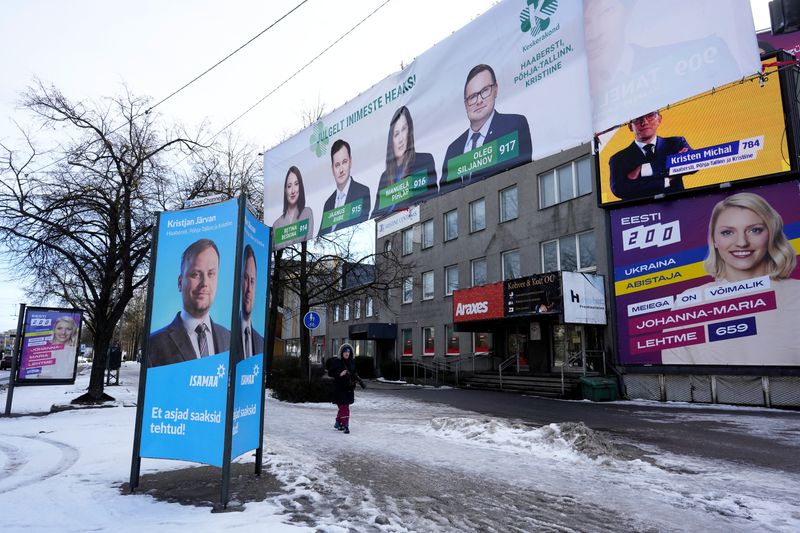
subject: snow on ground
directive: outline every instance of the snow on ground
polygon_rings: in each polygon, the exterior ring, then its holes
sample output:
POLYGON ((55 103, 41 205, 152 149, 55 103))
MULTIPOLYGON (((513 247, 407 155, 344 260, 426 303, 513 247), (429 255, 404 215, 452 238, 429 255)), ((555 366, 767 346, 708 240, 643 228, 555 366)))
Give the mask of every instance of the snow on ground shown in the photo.
MULTIPOLYGON (((283 483, 283 493, 260 502, 247 502, 243 512, 210 514, 209 508, 161 502, 146 494, 122 495, 118 487, 129 479, 139 365, 127 363, 122 372, 122 386, 106 389, 117 401, 114 407, 0 418, 0 513, 5 531, 54 529, 60 531, 132 531, 155 526, 165 531, 191 529, 198 532, 233 528, 244 531, 681 531, 800 531, 799 473, 760 469, 667 454, 655 449, 644 449, 572 422, 535 427, 517 421, 493 418, 439 404, 419 402, 371 389, 357 391, 357 402, 353 405, 350 436, 333 430, 335 406, 327 404, 290 404, 269 399, 266 406, 265 469, 283 483)), ((12 414, 48 412, 51 404, 64 404, 85 390, 88 377, 85 369, 75 386, 17 387, 12 414)), ((777 423, 743 410, 742 431, 773 432, 777 423)), ((183 462, 142 459, 142 474, 192 466, 183 462)), ((708 414, 674 414, 698 421, 708 414)), ((0 391, 0 406, 5 406, 6 391, 0 391)), ((253 462, 250 453, 238 461, 253 462)))

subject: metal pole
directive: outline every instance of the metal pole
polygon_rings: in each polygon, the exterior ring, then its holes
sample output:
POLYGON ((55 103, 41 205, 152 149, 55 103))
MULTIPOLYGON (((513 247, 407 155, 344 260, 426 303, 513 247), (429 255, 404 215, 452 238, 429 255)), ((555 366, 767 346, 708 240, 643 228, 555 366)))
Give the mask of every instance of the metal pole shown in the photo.
POLYGON ((22 334, 26 304, 22 303, 21 302, 19 311, 18 322, 14 350, 12 354, 12 363, 9 375, 9 386, 5 410, 5 416, 10 416, 17 371, 19 364, 18 364, 22 339, 22 334))

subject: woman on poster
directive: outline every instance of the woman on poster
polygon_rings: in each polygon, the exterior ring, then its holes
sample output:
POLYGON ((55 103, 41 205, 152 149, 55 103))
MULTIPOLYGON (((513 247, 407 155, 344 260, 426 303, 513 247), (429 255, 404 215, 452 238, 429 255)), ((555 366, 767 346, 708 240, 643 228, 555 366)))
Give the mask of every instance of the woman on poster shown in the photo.
POLYGON ((75 360, 77 356, 78 338, 78 327, 74 320, 71 316, 62 316, 56 319, 53 328, 53 333, 49 343, 51 347, 51 358, 54 359, 54 363, 50 365, 41 367, 41 372, 38 376, 39 379, 71 379, 75 368, 75 360))
POLYGON ((413 120, 407 107, 401 106, 391 118, 387 141, 385 170, 381 175, 371 218, 387 214, 402 208, 417 204, 436 195, 438 191, 436 168, 433 156, 429 153, 420 153, 415 151, 414 130, 413 120), (414 177, 404 186, 397 186, 395 192, 392 186, 401 182, 410 176, 414 177), (393 195, 402 199, 392 202, 393 195))
MULTIPOLYGON (((704 343, 662 351, 662 364, 761 365, 800 365, 800 351, 797 347, 796 336, 800 328, 800 280, 790 278, 797 265, 796 252, 785 235, 781 215, 763 198, 755 193, 743 192, 731 196, 717 203, 711 213, 708 232, 708 255, 704 263, 705 271, 715 278, 712 282, 685 292, 680 296, 690 293, 698 297, 691 305, 730 301, 742 296, 774 292, 776 308, 745 315, 737 315, 726 320, 717 318, 704 324, 707 335, 704 343), (708 298, 713 287, 725 287, 725 298, 717 299, 708 298)), ((676 310, 684 299, 679 296, 676 301, 676 310)))
POLYGON ((300 170, 295 166, 291 166, 288 170, 285 178, 284 185, 283 213, 273 222, 273 230, 295 223, 299 221, 307 220, 308 224, 306 234, 280 243, 274 249, 280 249, 300 242, 307 239, 308 236, 313 235, 314 223, 313 210, 305 205, 306 199, 302 176, 300 170))

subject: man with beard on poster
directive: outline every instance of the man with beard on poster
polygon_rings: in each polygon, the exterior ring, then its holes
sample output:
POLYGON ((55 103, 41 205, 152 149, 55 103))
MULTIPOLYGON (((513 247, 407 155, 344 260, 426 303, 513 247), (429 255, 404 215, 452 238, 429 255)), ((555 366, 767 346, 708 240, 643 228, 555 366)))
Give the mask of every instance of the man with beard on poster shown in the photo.
POLYGON ((180 274, 178 278, 178 288, 182 296, 183 308, 167 326, 151 334, 149 341, 148 367, 155 367, 204 357, 228 351, 230 347, 230 331, 211 320, 209 313, 216 294, 219 270, 220 255, 216 244, 211 239, 199 239, 186 248, 182 254, 180 274))
POLYGON ((240 345, 239 360, 251 357, 255 355, 263 353, 264 347, 264 338, 253 327, 251 320, 251 315, 253 310, 256 288, 256 282, 257 268, 254 251, 251 245, 247 244, 244 248, 243 267, 241 285, 241 334, 239 339, 240 345))

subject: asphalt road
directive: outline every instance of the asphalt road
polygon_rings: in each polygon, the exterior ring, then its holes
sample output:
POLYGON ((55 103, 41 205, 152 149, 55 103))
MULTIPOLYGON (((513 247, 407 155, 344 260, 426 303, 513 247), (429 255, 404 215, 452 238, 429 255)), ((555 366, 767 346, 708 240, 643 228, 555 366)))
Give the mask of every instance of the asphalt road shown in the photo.
POLYGON ((383 393, 426 402, 440 403, 494 417, 514 419, 533 425, 567 422, 582 422, 593 430, 605 432, 637 445, 653 446, 671 453, 712 459, 785 471, 797 471, 800 465, 800 412, 772 409, 733 408, 729 406, 647 402, 619 402, 597 403, 586 401, 555 400, 502 392, 444 388, 440 389, 396 385, 372 381, 369 386, 383 393))

